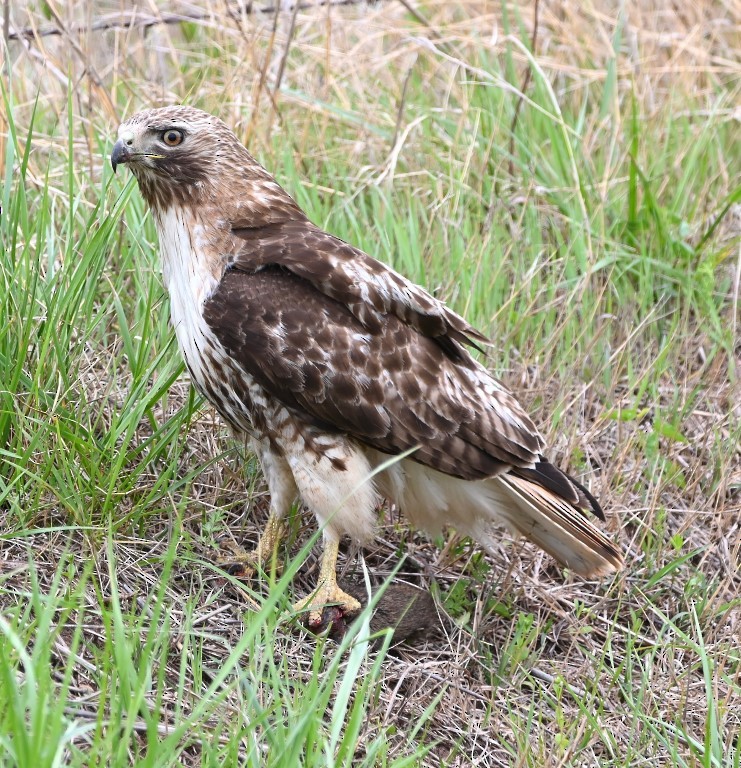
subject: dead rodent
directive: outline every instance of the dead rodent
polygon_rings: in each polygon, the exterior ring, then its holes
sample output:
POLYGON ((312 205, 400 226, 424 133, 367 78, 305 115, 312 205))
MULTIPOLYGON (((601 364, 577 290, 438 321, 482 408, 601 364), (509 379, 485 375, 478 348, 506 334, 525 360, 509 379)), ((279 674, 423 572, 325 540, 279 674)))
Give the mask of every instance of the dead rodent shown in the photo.
MULTIPOLYGON (((439 615, 433 599, 429 592, 409 584, 401 582, 393 582, 386 587, 376 604, 370 622, 370 629, 374 633, 389 627, 393 628, 392 643, 408 642, 412 639, 422 637, 440 626, 439 615)), ((343 615, 337 608, 327 607, 323 615, 322 630, 329 628, 329 635, 337 641, 341 640, 354 617, 343 615)), ((341 589, 360 601, 364 608, 368 601, 366 588, 364 583, 348 579, 340 579, 338 583, 341 589)))

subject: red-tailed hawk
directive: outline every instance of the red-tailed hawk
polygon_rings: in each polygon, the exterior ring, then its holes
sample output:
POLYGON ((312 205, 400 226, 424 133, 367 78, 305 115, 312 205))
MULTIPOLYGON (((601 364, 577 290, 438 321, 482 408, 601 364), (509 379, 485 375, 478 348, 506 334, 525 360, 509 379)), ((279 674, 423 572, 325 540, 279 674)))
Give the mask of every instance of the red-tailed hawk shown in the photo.
POLYGON ((310 610, 310 624, 320 623, 322 606, 333 603, 351 614, 360 604, 337 587, 335 569, 339 541, 345 534, 363 543, 373 536, 377 508, 383 496, 399 507, 414 526, 434 534, 449 525, 491 549, 500 523, 528 538, 578 574, 597 577, 623 567, 623 554, 586 518, 586 511, 604 519, 600 506, 588 490, 546 460, 542 436, 516 400, 468 351, 468 347, 488 343, 485 337, 437 299, 384 264, 315 226, 267 171, 261 167, 222 121, 198 109, 179 106, 141 111, 121 125, 111 157, 113 168, 128 163, 153 214, 159 237, 164 279, 170 298, 172 323, 194 385, 236 431, 247 434, 262 466, 271 497, 270 518, 251 560, 256 566, 269 561, 284 530, 284 520, 297 497, 314 513, 323 530, 324 548, 317 590, 296 607, 310 610), (404 453, 405 457, 374 474, 379 466, 404 453))

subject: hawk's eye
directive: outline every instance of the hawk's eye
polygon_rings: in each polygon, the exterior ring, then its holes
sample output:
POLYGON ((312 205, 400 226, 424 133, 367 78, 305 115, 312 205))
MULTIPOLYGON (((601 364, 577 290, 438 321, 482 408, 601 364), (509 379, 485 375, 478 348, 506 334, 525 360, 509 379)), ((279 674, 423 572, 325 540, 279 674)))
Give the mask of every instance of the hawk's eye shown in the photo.
POLYGON ((175 129, 169 129, 164 131, 162 135, 162 139, 165 144, 172 147, 179 145, 183 139, 183 132, 175 129))

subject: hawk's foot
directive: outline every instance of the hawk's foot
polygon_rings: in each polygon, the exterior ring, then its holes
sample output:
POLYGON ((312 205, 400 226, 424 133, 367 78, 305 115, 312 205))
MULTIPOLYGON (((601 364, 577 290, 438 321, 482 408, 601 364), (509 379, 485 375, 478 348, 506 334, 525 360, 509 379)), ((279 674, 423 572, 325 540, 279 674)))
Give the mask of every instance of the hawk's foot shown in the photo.
POLYGON ((251 580, 259 570, 280 572, 282 567, 280 563, 275 562, 277 547, 285 532, 285 527, 283 522, 278 516, 271 512, 265 527, 255 550, 248 551, 238 545, 227 537, 222 538, 218 543, 222 553, 216 560, 216 564, 231 574, 241 579, 251 580))
POLYGON ((216 565, 235 577, 246 581, 254 578, 257 572, 263 568, 265 564, 257 549, 249 551, 238 545, 227 537, 218 540, 219 552, 215 560, 216 565))
POLYGON ((302 618, 310 630, 317 632, 321 631, 327 626, 332 626, 336 623, 340 623, 343 618, 353 616, 359 612, 362 606, 357 599, 343 591, 337 584, 336 567, 339 541, 335 538, 328 536, 325 531, 325 547, 322 555, 317 589, 310 595, 297 602, 293 607, 294 612, 308 614, 302 618))
POLYGON ((327 626, 334 625, 337 621, 354 616, 361 610, 361 603, 355 598, 343 591, 336 583, 336 579, 332 573, 332 578, 323 580, 312 594, 298 601, 293 607, 294 612, 302 614, 301 619, 309 629, 316 632, 321 631, 327 626))

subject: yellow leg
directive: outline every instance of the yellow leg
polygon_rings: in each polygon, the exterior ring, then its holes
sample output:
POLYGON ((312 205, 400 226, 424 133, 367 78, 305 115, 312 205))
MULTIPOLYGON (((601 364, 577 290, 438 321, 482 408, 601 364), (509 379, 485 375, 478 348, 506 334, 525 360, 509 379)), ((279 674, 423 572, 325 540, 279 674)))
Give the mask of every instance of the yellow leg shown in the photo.
POLYGON ((259 539, 255 552, 255 557, 258 564, 263 567, 267 564, 274 562, 277 552, 277 548, 286 533, 286 525, 284 519, 271 511, 262 534, 259 539))
POLYGON ((283 518, 271 509, 270 514, 256 547, 254 551, 247 551, 230 543, 223 544, 227 552, 216 560, 218 564, 241 578, 249 579, 254 576, 256 569, 267 570, 274 565, 277 548, 286 531, 286 526, 283 518))
POLYGON ((317 588, 313 593, 299 601, 293 606, 294 612, 302 612, 309 611, 308 618, 309 627, 315 627, 322 624, 322 612, 326 605, 337 605, 343 614, 356 614, 361 608, 360 602, 339 588, 336 575, 336 565, 339 542, 336 538, 325 535, 325 543, 321 561, 320 571, 317 588))

